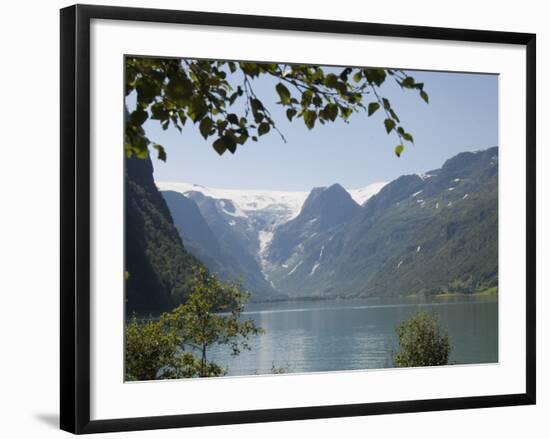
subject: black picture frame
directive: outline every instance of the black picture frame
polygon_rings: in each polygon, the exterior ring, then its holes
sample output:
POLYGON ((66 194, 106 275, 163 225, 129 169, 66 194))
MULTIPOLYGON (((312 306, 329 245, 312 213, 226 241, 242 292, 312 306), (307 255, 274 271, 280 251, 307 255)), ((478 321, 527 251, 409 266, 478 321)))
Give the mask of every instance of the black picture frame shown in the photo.
POLYGON ((60 375, 60 427, 75 434, 276 421, 459 409, 535 404, 536 398, 536 287, 535 283, 536 247, 535 225, 536 217, 536 148, 536 34, 352 22, 151 9, 79 5, 61 9, 60 47, 61 51, 61 110, 60 114, 61 150, 60 162, 61 168, 61 226, 60 375), (525 393, 470 397, 276 409, 215 413, 188 414, 120 419, 90 420, 90 133, 90 22, 94 19, 118 20, 284 30, 455 41, 511 44, 526 46, 526 144, 527 148, 526 271, 527 275, 526 322, 525 393))

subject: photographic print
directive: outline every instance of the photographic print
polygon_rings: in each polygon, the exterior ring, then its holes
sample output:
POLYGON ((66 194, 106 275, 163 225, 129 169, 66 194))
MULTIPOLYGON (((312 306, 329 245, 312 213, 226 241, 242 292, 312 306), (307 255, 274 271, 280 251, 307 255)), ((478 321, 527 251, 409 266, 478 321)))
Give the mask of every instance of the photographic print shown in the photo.
POLYGON ((125 358, 125 381, 334 372, 385 368, 454 366, 498 362, 498 74, 411 70, 399 67, 311 65, 231 60, 126 56, 125 61, 125 244, 125 358))

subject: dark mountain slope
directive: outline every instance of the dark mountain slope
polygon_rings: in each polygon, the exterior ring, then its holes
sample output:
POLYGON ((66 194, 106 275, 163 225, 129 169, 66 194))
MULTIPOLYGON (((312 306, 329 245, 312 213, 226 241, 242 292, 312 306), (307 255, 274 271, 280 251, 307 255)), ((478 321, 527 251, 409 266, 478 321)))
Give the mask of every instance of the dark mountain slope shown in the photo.
POLYGON ((174 225, 166 203, 154 183, 152 163, 149 159, 126 159, 125 168, 125 248, 126 252, 125 257, 126 270, 129 276, 126 282, 126 314, 153 314, 169 310, 184 301, 186 296, 186 286, 193 266, 199 262, 186 251, 174 225))
POLYGON ((184 242, 193 254, 199 259, 213 272, 225 280, 241 280, 245 288, 251 291, 251 301, 274 299, 284 296, 277 293, 264 277, 257 254, 258 244, 257 232, 251 227, 248 218, 240 216, 231 200, 211 198, 199 192, 191 192, 185 195, 168 191, 163 193, 166 198, 176 225, 184 242))
POLYGON ((174 224, 180 235, 186 248, 196 257, 208 266, 209 269, 214 270, 214 266, 218 269, 216 262, 222 259, 221 249, 217 239, 206 222, 195 202, 189 199, 180 193, 172 191, 163 191, 161 193, 165 200, 172 216, 174 224))
POLYGON ((273 264, 286 261, 307 239, 326 232, 351 220, 360 210, 360 206, 354 201, 346 190, 340 184, 335 184, 329 187, 314 188, 306 199, 298 216, 277 228, 268 250, 267 257, 273 264))

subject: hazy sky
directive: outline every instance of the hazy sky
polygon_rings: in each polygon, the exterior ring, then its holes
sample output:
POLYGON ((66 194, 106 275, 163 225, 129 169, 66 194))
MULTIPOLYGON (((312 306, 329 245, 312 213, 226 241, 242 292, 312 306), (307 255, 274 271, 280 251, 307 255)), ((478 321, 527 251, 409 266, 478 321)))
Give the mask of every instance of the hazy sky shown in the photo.
POLYGON ((208 143, 198 134, 198 127, 188 121, 181 135, 174 127, 163 131, 157 121, 148 121, 144 127, 150 139, 165 146, 168 156, 166 163, 153 159, 156 181, 181 181, 222 188, 289 190, 308 190, 313 187, 330 185, 337 182, 350 189, 365 186, 374 182, 389 181, 401 175, 427 171, 441 166, 445 160, 462 151, 483 149, 498 145, 498 76, 492 75, 437 72, 409 71, 417 82, 424 82, 431 102, 427 105, 419 97, 417 91, 403 90, 393 81, 388 81, 383 85, 381 93, 389 98, 403 125, 414 136, 415 145, 406 144, 406 150, 399 159, 392 150, 398 142, 396 135, 386 134, 383 124, 384 114, 380 110, 369 118, 363 112, 352 115, 349 125, 341 121, 324 125, 317 124, 313 130, 308 131, 300 118, 289 124, 281 106, 274 104, 277 100, 273 78, 256 79, 253 84, 257 94, 270 109, 276 123, 287 139, 286 145, 274 130, 256 142, 250 141, 239 147, 234 155, 227 152, 221 157, 211 147, 212 137, 208 143))

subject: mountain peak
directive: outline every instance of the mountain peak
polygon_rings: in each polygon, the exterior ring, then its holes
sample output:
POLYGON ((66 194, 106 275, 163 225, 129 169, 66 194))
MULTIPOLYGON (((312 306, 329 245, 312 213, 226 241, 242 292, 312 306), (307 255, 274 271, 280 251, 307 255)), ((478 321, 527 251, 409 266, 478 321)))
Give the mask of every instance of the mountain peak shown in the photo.
POLYGON ((339 184, 337 183, 327 187, 314 188, 305 201, 299 216, 307 219, 318 218, 320 226, 327 227, 331 227, 337 225, 350 219, 360 208, 359 204, 355 202, 349 193, 339 184))

